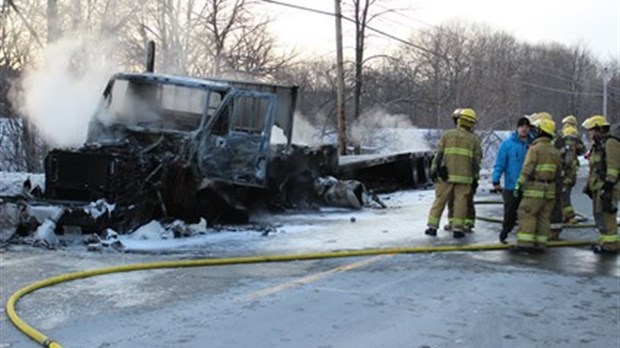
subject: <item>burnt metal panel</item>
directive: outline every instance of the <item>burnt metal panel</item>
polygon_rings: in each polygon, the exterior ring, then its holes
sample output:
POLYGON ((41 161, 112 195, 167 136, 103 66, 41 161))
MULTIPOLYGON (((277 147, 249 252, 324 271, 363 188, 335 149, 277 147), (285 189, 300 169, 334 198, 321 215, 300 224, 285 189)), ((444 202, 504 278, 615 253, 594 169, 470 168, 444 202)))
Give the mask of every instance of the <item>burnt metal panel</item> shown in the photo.
POLYGON ((341 156, 338 168, 338 177, 341 179, 357 180, 363 182, 367 188, 376 191, 391 191, 404 188, 422 187, 430 184, 430 180, 429 173, 432 154, 427 152, 409 152, 411 153, 361 155, 341 156))
POLYGON ((276 97, 275 113, 274 124, 282 129, 287 139, 287 146, 290 146, 292 139, 292 134, 294 118, 294 112, 296 107, 296 103, 298 90, 298 86, 289 86, 257 82, 219 79, 206 78, 205 80, 218 82, 228 84, 236 88, 250 90, 262 93, 267 93, 274 94, 276 97))

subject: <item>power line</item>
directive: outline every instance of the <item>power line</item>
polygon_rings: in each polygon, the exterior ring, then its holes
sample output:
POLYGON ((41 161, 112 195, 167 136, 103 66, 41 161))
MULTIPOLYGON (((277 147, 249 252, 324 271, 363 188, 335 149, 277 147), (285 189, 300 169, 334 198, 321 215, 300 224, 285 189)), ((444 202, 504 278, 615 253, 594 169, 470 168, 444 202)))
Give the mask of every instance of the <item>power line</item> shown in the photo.
MULTIPOLYGON (((368 25, 366 25, 366 29, 374 32, 389 38, 422 51, 445 58, 443 55, 435 51, 430 50, 418 45, 414 44, 409 41, 400 38, 368 25)), ((273 0, 258 0, 260 1, 274 4, 297 9, 300 10, 312 12, 329 16, 333 17, 337 16, 333 13, 329 12, 306 7, 282 2, 273 0)), ((341 18, 352 23, 356 23, 355 19, 342 15, 341 14, 341 18)))
POLYGON ((603 93, 585 92, 580 92, 561 89, 544 86, 528 82, 522 80, 514 79, 516 81, 524 85, 525 85, 545 90, 561 93, 575 95, 596 96, 603 96, 603 93))
MULTIPOLYGON (((603 96, 603 93, 585 92, 580 92, 544 86, 526 81, 518 80, 504 77, 504 79, 515 80, 520 83, 528 86, 554 92, 573 95, 596 96, 603 96)), ((427 53, 446 58, 443 54, 412 43, 371 26, 366 25, 367 29, 386 37, 427 53)), ((337 16, 333 13, 303 6, 286 3, 274 0, 259 0, 259 1, 296 9, 334 17, 337 16)), ((474 42, 472 39, 461 34, 452 31, 446 28, 435 26, 423 21, 410 17, 406 17, 411 20, 414 20, 437 30, 442 31, 468 42, 474 42)), ((531 69, 535 72, 562 80, 563 79, 571 82, 575 82, 581 84, 585 83, 573 79, 563 78, 559 71, 554 72, 554 76, 553 74, 536 69, 531 69)), ((350 22, 356 23, 355 19, 342 15, 341 18, 350 22)), ((392 20, 394 22, 402 26, 402 24, 392 20)), ((429 33, 427 31, 419 30, 425 33, 429 33)))
MULTIPOLYGON (((553 67, 545 66, 541 65, 537 62, 536 62, 539 69, 531 67, 532 71, 561 80, 563 80, 575 83, 583 84, 588 82, 584 82, 576 80, 571 76, 567 75, 562 71, 558 69, 554 69, 553 67)), ((438 26, 434 25, 422 20, 401 13, 397 13, 401 16, 411 21, 414 21, 443 32, 465 41, 474 42, 472 39, 460 33, 455 32, 449 29, 442 26, 438 26)), ((390 19, 391 22, 402 26, 407 26, 400 22, 390 19)), ((594 87, 599 87, 602 91, 602 86, 595 84, 594 87)), ((426 30, 417 29, 423 32, 428 33, 426 30)), ((382 6, 378 6, 379 8, 386 9, 386 7, 382 6)), ((615 92, 620 93, 620 90, 615 90, 615 92)))

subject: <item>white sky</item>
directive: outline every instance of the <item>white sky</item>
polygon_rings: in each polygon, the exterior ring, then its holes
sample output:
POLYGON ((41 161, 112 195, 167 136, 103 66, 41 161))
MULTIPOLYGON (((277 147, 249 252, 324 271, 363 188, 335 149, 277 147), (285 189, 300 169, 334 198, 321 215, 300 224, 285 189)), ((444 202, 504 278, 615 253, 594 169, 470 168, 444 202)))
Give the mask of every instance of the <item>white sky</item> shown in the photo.
MULTIPOLYGON (((370 25, 406 40, 414 30, 429 29, 429 25, 436 25, 448 20, 459 19, 479 23, 485 23, 496 29, 500 29, 512 34, 519 40, 534 43, 557 41, 566 45, 583 44, 604 62, 612 58, 620 59, 620 0, 514 0, 510 1, 490 0, 383 0, 376 6, 404 9, 398 13, 390 13, 370 25)), ((273 19, 272 27, 275 35, 279 37, 283 46, 289 49, 293 47, 304 55, 332 55, 335 50, 334 31, 335 26, 333 17, 267 3, 261 3, 261 7, 265 8, 273 19)), ((334 12, 334 0, 279 0, 283 2, 330 12, 334 12)), ((353 45, 352 24, 343 20, 344 40, 345 49, 353 45)), ((395 44, 392 40, 375 38, 371 45, 378 51, 393 48, 395 44)))

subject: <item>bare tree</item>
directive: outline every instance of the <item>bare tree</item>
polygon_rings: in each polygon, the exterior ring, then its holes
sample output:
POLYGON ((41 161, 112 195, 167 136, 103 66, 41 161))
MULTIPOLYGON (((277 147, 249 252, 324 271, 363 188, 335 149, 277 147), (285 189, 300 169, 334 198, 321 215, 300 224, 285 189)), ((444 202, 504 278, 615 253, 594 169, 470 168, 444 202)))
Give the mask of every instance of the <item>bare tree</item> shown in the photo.
POLYGON ((379 2, 376 0, 350 0, 350 11, 353 16, 353 22, 355 29, 355 47, 354 70, 353 97, 353 119, 356 120, 359 118, 361 111, 361 99, 363 91, 363 72, 365 61, 366 44, 368 35, 367 30, 373 21, 388 13, 397 12, 399 9, 380 7, 374 6, 379 2))
POLYGON ((257 77, 265 77, 274 79, 278 73, 289 65, 294 57, 294 53, 278 53, 276 50, 276 39, 268 32, 268 20, 252 26, 244 26, 235 34, 234 43, 228 48, 224 54, 227 69, 233 73, 240 73, 246 76, 257 77))

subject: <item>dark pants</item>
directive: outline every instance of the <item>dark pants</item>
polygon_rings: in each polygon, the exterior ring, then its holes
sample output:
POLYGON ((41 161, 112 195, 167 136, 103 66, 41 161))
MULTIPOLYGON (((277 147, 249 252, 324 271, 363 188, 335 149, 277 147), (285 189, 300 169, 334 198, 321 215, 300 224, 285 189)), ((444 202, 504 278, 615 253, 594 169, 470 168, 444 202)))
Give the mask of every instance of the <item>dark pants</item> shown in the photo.
POLYGON ((508 233, 515 227, 517 220, 517 210, 521 200, 521 197, 514 197, 514 190, 503 190, 502 193, 504 205, 504 214, 502 230, 503 232, 508 233))

